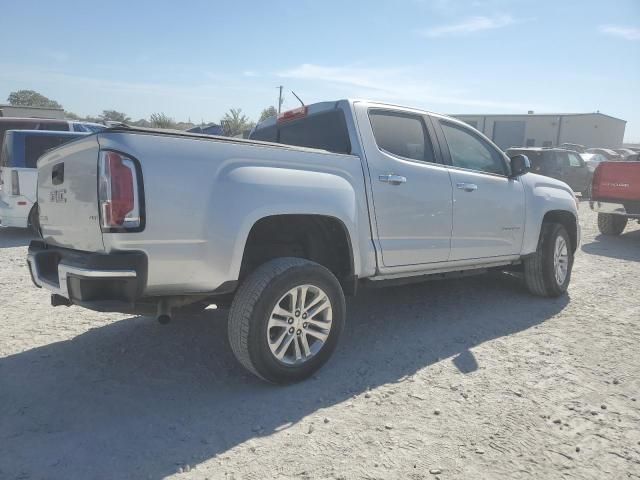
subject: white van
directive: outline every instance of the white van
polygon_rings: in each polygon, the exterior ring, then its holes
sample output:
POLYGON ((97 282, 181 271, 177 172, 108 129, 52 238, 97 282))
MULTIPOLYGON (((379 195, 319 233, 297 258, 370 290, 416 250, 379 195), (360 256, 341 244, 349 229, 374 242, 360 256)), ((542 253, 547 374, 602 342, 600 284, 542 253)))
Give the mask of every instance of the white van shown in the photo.
POLYGON ((39 157, 49 150, 88 134, 86 133, 38 130, 10 130, 6 132, 0 156, 0 227, 36 228, 37 176, 37 161, 39 157))

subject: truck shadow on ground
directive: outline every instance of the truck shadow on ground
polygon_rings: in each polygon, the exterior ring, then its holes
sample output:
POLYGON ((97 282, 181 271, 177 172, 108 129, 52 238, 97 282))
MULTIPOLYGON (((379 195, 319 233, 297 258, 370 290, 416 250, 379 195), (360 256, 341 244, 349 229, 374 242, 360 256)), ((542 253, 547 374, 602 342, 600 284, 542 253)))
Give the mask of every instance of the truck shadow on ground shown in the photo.
POLYGON ((9 227, 0 228, 0 248, 11 248, 27 246, 34 237, 29 230, 9 227))
MULTIPOLYGON (((95 328, 68 341, 55 343, 0 359, 0 478, 161 478, 174 473, 182 464, 196 465, 255 437, 272 435, 318 410, 344 401, 371 388, 398 381, 439 361, 452 361, 465 374, 479 367, 470 349, 482 343, 532 327, 553 317, 569 303, 569 296, 547 300, 528 295, 518 280, 507 276, 485 276, 453 281, 434 282, 366 291, 348 302, 349 319, 341 342, 332 360, 311 380, 285 388, 265 384, 246 373, 235 360, 226 340, 226 312, 216 310, 181 318, 163 327, 150 318, 134 317, 95 328)), ((79 315, 81 311, 72 306, 68 315, 79 315)))
POLYGON ((582 245, 582 251, 588 254, 630 261, 640 262, 640 229, 624 233, 618 237, 612 236, 600 235, 596 236, 593 242, 582 245))

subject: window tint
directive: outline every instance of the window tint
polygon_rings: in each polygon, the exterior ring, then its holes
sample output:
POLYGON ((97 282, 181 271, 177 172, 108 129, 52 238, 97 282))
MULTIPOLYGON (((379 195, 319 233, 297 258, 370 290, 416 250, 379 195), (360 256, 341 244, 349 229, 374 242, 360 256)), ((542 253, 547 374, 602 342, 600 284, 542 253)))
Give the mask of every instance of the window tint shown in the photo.
POLYGON ((89 132, 89 130, 83 125, 82 124, 74 123, 73 126, 73 131, 78 132, 89 132))
POLYGON ((371 111, 369 115, 375 139, 379 148, 392 154, 411 159, 430 162, 434 162, 434 155, 432 146, 424 125, 424 121, 420 116, 384 111, 371 111))
POLYGON ((490 173, 504 175, 506 174, 506 166, 501 154, 480 138, 467 130, 455 125, 441 122, 442 127, 449 149, 453 166, 490 173))
POLYGON ((37 159, 47 151, 74 139, 68 136, 60 137, 59 136, 47 136, 28 136, 25 140, 25 164, 27 168, 37 168, 37 159))
POLYGON ((577 155, 573 153, 568 153, 569 161, 569 165, 572 167, 578 167, 582 166, 581 162, 577 155))
POLYGON ((279 143, 306 147, 317 148, 339 153, 351 153, 351 148, 345 119, 342 110, 332 110, 325 112, 312 115, 305 118, 284 123, 279 125, 279 143))
POLYGON ((556 160, 559 167, 568 167, 570 164, 568 155, 564 152, 555 152, 555 156, 557 160, 556 160))
POLYGON ((10 153, 10 149, 9 142, 3 142, 2 147, 2 149, 0 153, 0 167, 7 167, 9 164, 10 153))
POLYGON ((278 132, 277 125, 272 125, 264 128, 256 129, 250 136, 251 139, 263 141, 274 142, 278 142, 278 132))
POLYGON ((67 122, 61 122, 41 122, 39 128, 40 130, 57 131, 67 131, 69 130, 69 126, 67 122))
POLYGON ((4 140, 5 132, 8 130, 29 130, 38 129, 38 120, 31 121, 27 120, 15 121, 4 121, 0 120, 0 146, 4 140))
POLYGON ((302 119, 294 120, 257 129, 250 135, 249 139, 274 142, 283 144, 321 149, 337 153, 351 153, 351 146, 343 110, 337 109, 310 115, 302 119))

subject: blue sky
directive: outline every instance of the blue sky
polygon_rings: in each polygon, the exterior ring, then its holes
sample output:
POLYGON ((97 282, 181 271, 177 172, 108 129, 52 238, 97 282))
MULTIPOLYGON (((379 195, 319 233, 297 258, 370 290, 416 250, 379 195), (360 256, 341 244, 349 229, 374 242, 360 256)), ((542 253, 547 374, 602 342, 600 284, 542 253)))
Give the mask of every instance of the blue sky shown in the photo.
POLYGON ((416 0, 324 1, 296 0, 219 2, 194 0, 183 2, 109 0, 105 2, 26 1, 3 2, 0 35, 0 102, 16 89, 32 88, 62 103, 65 109, 84 115, 97 115, 104 109, 117 109, 136 119, 161 111, 178 120, 217 121, 230 107, 239 107, 254 119, 264 107, 277 103, 277 85, 285 85, 285 109, 298 106, 289 90, 294 90, 306 103, 348 97, 360 97, 406 104, 444 113, 592 112, 596 110, 628 120, 626 141, 640 141, 640 0, 577 1, 567 0, 416 0))

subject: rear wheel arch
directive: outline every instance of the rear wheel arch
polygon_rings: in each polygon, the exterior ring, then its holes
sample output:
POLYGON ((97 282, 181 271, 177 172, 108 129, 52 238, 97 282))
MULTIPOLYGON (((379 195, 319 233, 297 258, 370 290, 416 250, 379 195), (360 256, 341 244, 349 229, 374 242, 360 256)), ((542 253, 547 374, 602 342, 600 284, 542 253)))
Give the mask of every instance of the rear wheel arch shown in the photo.
POLYGON ((275 258, 284 257, 292 257, 303 258, 318 263, 332 272, 340 282, 345 294, 350 295, 355 293, 356 281, 354 252, 351 236, 345 222, 334 216, 318 214, 280 214, 263 217, 253 223, 245 240, 239 274, 240 282, 261 265, 275 258))

